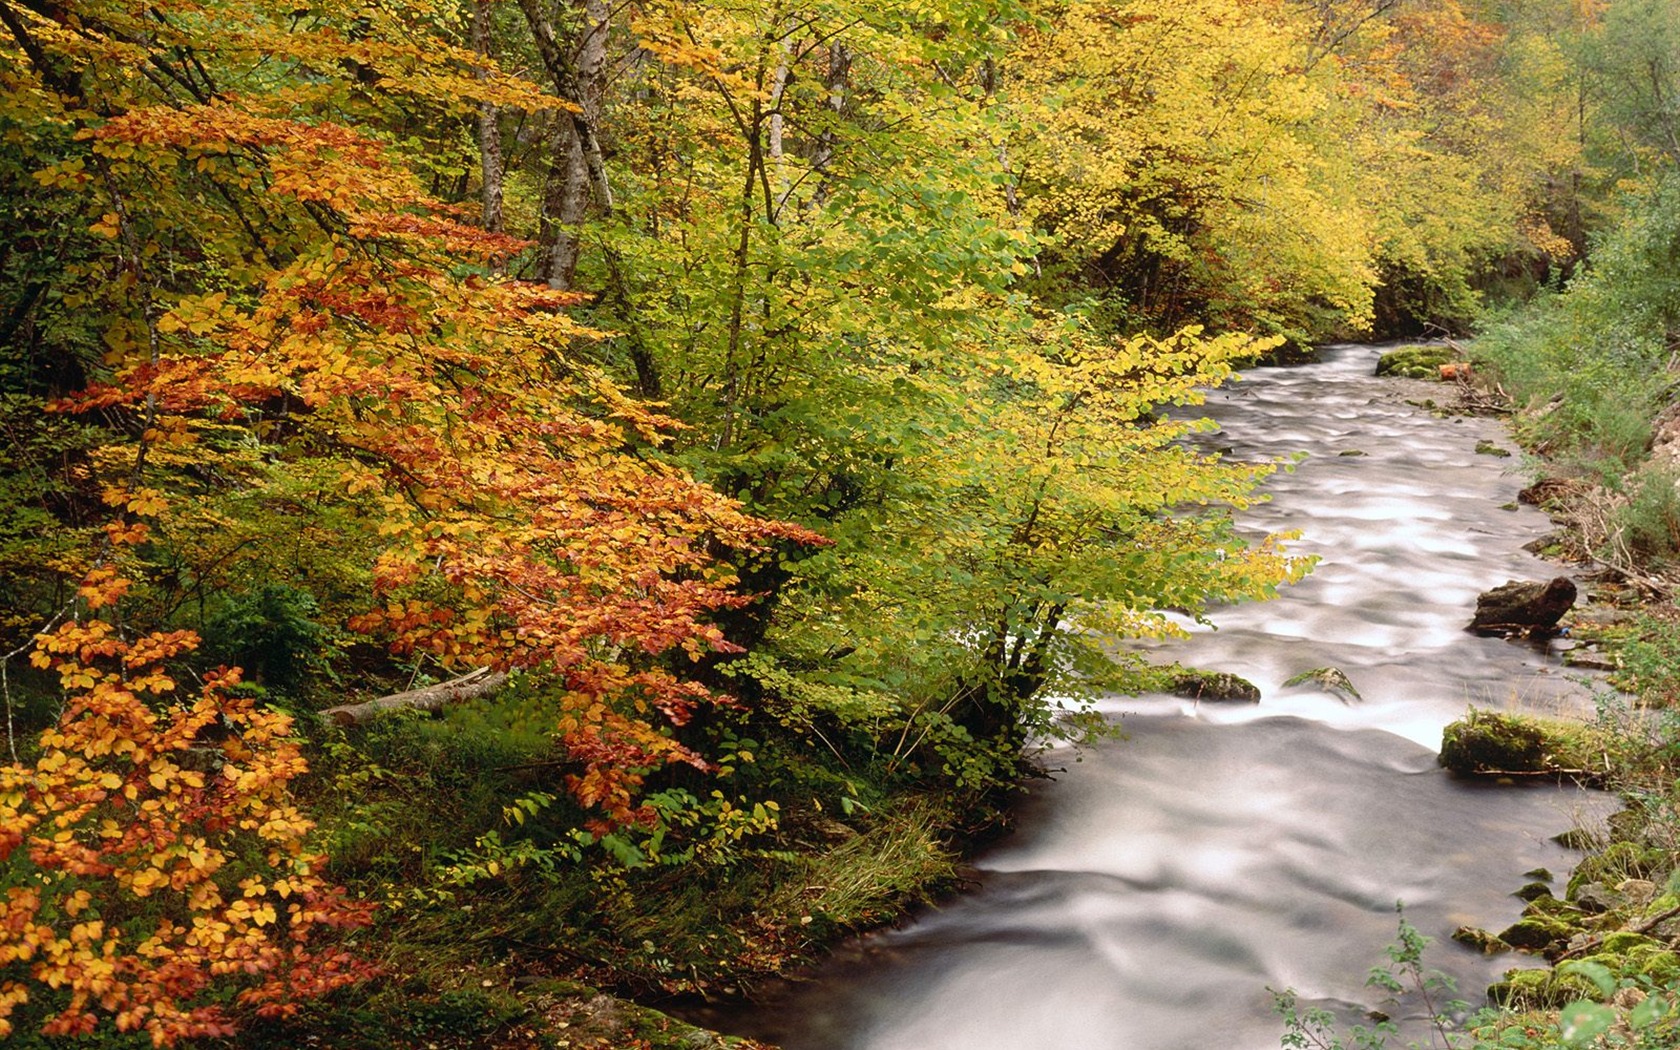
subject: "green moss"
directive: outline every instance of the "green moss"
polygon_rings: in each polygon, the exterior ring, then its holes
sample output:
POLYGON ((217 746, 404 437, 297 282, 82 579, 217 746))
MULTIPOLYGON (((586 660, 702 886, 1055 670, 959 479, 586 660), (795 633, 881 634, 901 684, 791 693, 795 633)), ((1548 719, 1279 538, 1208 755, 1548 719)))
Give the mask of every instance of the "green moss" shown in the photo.
POLYGON ((1619 841, 1611 843, 1602 850, 1587 857, 1579 864, 1569 880, 1566 896, 1572 900, 1584 885, 1591 883, 1601 883, 1611 888, 1628 879, 1649 879, 1660 870, 1668 858, 1661 850, 1645 848, 1633 842, 1619 841))
POLYGON ((1487 990, 1488 998, 1494 1003, 1508 1010, 1538 1010, 1557 1009, 1575 1000, 1590 998, 1597 994, 1597 989, 1589 980, 1577 974, 1559 973, 1550 969, 1508 970, 1504 979, 1489 986, 1487 990))
POLYGON ((1260 692, 1257 686, 1235 674, 1190 668, 1179 668, 1170 681, 1169 691, 1177 695, 1193 699, 1213 701, 1259 702, 1260 692))
POLYGON ((1424 379, 1440 379, 1440 366, 1453 362, 1457 357, 1453 350, 1444 346, 1403 346, 1383 354, 1376 367, 1376 375, 1424 379))
POLYGON ((1529 915, 1515 923, 1499 934, 1499 939, 1516 948, 1532 951, 1543 951, 1555 944, 1566 942, 1579 929, 1571 924, 1558 918, 1542 915, 1529 915))
POLYGON ((1510 951, 1512 947, 1493 934, 1481 928, 1469 926, 1459 926, 1451 936, 1454 941, 1477 950, 1486 955, 1490 955, 1510 951))
POLYGON ((1620 931, 1607 936, 1601 944, 1599 949, 1601 953, 1624 954, 1636 947, 1643 945, 1649 945, 1657 943, 1652 939, 1636 933, 1625 931, 1620 931))
POLYGON ((1561 721, 1472 709, 1466 717, 1445 727, 1439 759, 1440 765, 1461 774, 1543 773, 1587 770, 1597 750, 1597 740, 1591 727, 1561 721))

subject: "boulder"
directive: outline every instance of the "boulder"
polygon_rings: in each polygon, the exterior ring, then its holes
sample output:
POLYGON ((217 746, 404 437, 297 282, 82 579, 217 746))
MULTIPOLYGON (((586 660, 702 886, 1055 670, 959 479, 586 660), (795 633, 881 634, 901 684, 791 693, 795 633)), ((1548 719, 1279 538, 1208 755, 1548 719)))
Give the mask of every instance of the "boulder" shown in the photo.
POLYGON ((1560 576, 1546 583, 1510 581, 1479 596, 1475 614, 1467 629, 1481 635, 1502 635, 1547 636, 1557 633, 1556 624, 1573 605, 1578 593, 1574 581, 1560 576))
POLYGON ((1257 686, 1235 674, 1194 669, 1184 669, 1171 682, 1170 691, 1176 695, 1202 701, 1259 702, 1261 694, 1257 686))
POLYGON ((1512 947, 1493 934, 1481 928, 1466 925, 1457 927, 1451 935, 1451 939, 1476 950, 1485 955, 1491 955, 1511 951, 1512 947))

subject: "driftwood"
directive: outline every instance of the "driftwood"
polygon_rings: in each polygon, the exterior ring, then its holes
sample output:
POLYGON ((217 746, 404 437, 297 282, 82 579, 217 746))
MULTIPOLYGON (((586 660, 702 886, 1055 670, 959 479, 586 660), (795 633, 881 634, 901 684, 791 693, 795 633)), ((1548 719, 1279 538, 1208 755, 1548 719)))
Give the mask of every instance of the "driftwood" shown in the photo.
POLYGON ((358 703, 335 706, 323 711, 322 715, 341 725, 360 725, 383 713, 396 710, 436 711, 449 704, 485 696, 500 688, 507 680, 507 674, 481 667, 453 680, 389 695, 358 703))

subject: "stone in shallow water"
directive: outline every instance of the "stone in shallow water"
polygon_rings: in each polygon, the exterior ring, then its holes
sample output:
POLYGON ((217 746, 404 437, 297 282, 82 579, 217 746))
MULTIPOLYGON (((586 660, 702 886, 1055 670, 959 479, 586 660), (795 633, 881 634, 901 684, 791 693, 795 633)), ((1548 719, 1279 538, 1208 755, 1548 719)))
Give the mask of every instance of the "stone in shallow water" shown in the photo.
POLYGON ((1467 629, 1482 635, 1544 634, 1553 632, 1559 620, 1573 605, 1577 595, 1576 585, 1570 578, 1560 576, 1546 583, 1510 581, 1482 594, 1477 601, 1477 610, 1467 629))
POLYGON ((1260 690, 1252 683, 1232 673, 1188 669, 1173 680, 1171 691, 1176 695, 1197 700, 1225 702, 1259 702, 1260 690))

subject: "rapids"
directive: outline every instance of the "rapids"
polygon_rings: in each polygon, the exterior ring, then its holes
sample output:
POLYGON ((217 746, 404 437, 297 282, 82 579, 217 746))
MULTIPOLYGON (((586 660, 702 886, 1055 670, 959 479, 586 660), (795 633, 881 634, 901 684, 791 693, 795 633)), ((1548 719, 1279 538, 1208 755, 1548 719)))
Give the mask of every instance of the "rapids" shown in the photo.
POLYGON ((1464 633, 1477 593, 1511 578, 1546 579, 1559 571, 1521 550, 1549 527, 1541 512, 1512 505, 1523 480, 1510 459, 1475 453, 1478 440, 1512 447, 1496 421, 1438 417, 1406 400, 1449 396, 1443 386, 1373 377, 1377 347, 1332 346, 1315 365, 1256 369, 1211 395, 1202 412, 1220 427, 1196 439, 1249 462, 1307 455, 1265 485, 1271 499, 1242 514, 1244 529, 1302 531, 1292 549, 1321 556, 1313 575, 1272 602, 1219 609, 1189 640, 1152 645, 1154 658, 1240 674, 1262 688, 1260 704, 1199 704, 1167 697, 1113 697, 1100 704, 1128 737, 1044 756, 1057 778, 1035 786, 1017 810, 1018 831, 978 857, 979 887, 906 925, 845 944, 811 976, 764 1005, 710 1023, 799 1050, 1271 1050, 1282 1032, 1267 989, 1288 987, 1353 1019, 1373 1007, 1410 1019, 1392 1047, 1426 1037, 1415 1002, 1388 1003, 1363 981, 1396 931, 1395 902, 1434 943, 1425 962, 1454 976, 1469 1000, 1522 956, 1484 958, 1447 940, 1461 922, 1497 931, 1518 917, 1523 903, 1509 894, 1538 866, 1564 878, 1576 857, 1549 840, 1575 823, 1600 821, 1611 805, 1602 795, 1550 786, 1503 787, 1457 781, 1434 765, 1441 728, 1472 704, 1541 713, 1591 710, 1591 689, 1543 649, 1464 633), (1342 669, 1364 698, 1349 702, 1314 685, 1283 686, 1293 674, 1326 665, 1342 669))

